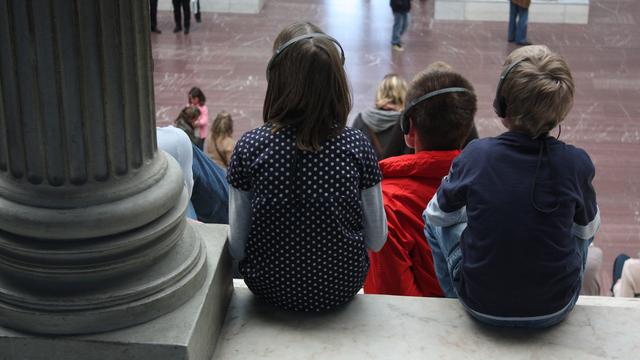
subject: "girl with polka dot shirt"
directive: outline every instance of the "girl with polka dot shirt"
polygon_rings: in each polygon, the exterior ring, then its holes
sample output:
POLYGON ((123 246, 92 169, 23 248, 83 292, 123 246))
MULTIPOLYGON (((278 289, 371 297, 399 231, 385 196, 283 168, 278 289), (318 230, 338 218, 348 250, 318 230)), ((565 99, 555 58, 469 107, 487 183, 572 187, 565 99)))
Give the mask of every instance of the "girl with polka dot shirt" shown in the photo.
POLYGON ((263 109, 264 125, 243 135, 234 150, 228 172, 230 187, 230 250, 248 287, 256 296, 282 309, 301 311, 320 311, 330 309, 349 301, 363 285, 369 266, 368 249, 379 251, 386 241, 387 229, 380 188, 381 175, 374 150, 363 133, 345 126, 351 106, 351 96, 343 67, 344 55, 339 43, 312 23, 295 23, 284 29, 277 37, 274 44, 274 54, 267 67, 268 86, 263 109))

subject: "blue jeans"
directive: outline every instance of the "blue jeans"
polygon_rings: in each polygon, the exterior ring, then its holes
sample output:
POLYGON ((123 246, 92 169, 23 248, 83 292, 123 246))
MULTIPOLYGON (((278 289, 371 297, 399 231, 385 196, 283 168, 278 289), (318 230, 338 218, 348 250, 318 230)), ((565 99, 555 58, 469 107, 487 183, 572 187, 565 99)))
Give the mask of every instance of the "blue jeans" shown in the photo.
POLYGON ((528 9, 520 7, 512 2, 510 2, 510 12, 508 34, 508 41, 514 41, 517 43, 522 43, 527 41, 527 31, 528 13, 528 9), (518 19, 516 24, 516 18, 518 19))
MULTIPOLYGON (((460 249, 460 236, 468 224, 462 223, 446 227, 432 225, 427 216, 424 216, 425 224, 425 234, 432 251, 436 275, 446 297, 457 298, 456 286, 460 279, 460 266, 462 259, 462 253, 460 249)), ((562 321, 574 307, 580 292, 579 287, 571 300, 564 308, 553 314, 531 317, 498 317, 480 313, 470 309, 462 300, 461 303, 472 316, 481 322, 495 326, 513 327, 544 328, 554 325, 562 321)), ((580 284, 582 283, 589 245, 594 238, 586 240, 574 236, 576 243, 576 249, 583 260, 580 275, 580 284)))
POLYGON ((405 32, 408 26, 409 20, 409 12, 393 12, 394 18, 394 22, 392 32, 392 45, 401 45, 401 37, 405 32))

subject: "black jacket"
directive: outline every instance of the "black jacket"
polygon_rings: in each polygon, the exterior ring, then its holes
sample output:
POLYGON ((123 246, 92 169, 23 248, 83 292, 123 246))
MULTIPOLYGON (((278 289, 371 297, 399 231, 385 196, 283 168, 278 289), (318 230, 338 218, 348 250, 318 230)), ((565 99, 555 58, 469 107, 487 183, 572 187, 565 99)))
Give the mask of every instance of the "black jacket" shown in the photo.
POLYGON ((411 8, 411 0, 390 0, 390 5, 393 11, 396 12, 409 12, 411 8))

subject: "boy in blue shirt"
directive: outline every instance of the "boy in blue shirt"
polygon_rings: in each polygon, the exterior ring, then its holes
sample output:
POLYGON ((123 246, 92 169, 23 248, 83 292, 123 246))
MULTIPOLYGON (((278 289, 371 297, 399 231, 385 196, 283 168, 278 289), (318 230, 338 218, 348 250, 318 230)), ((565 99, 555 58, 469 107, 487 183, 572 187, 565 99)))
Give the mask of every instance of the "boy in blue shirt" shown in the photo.
POLYGON ((482 322, 498 326, 527 327, 548 327, 562 321, 575 305, 580 291, 588 247, 599 226, 600 218, 592 182, 595 172, 593 164, 585 151, 549 136, 549 132, 563 121, 573 104, 574 84, 569 68, 564 60, 544 46, 528 46, 517 49, 508 56, 498 85, 494 107, 508 131, 497 137, 472 141, 456 159, 424 213, 426 236, 432 249, 438 280, 446 295, 458 298, 471 315, 482 322))

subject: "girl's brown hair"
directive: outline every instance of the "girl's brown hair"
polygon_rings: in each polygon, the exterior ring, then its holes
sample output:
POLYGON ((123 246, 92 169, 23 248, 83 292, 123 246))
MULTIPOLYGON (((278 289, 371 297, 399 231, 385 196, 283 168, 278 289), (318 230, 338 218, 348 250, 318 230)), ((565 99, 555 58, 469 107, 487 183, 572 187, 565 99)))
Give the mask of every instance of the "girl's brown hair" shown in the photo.
MULTIPOLYGON (((269 72, 268 85, 263 108, 263 122, 272 124, 274 133, 285 127, 292 127, 296 134, 296 145, 300 150, 317 151, 324 141, 341 133, 346 125, 347 117, 351 107, 351 95, 340 52, 331 40, 320 37, 313 37, 296 42, 289 46, 274 60, 269 72)), ((295 23, 282 30, 274 42, 274 51, 289 40, 295 37, 312 33, 325 33, 313 23, 305 23, 295 23)))
POLYGON ((233 121, 231 116, 227 111, 223 111, 218 113, 211 126, 210 131, 211 137, 213 141, 220 138, 228 137, 232 136, 233 132, 233 121))
POLYGON ((206 98, 204 94, 200 88, 196 87, 192 87, 189 92, 188 95, 190 98, 198 98, 200 103, 200 105, 204 105, 206 101, 206 98))
POLYGON ((178 116, 174 122, 176 127, 182 129, 189 137, 192 143, 196 143, 197 139, 195 134, 194 121, 197 120, 200 115, 200 112, 198 108, 194 106, 188 106, 183 108, 178 116))

